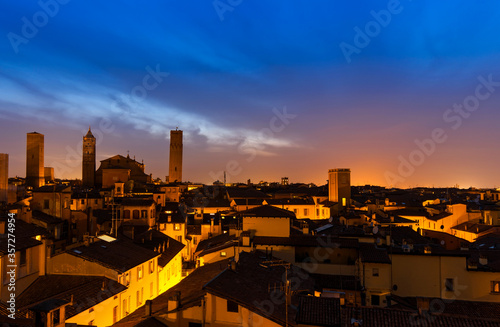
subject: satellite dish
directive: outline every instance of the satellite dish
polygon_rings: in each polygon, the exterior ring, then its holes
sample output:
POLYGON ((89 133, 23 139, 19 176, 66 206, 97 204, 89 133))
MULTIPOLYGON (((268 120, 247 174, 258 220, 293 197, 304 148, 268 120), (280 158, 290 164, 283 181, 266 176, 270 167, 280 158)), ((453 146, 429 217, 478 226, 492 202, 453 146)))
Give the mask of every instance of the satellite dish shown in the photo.
POLYGON ((378 226, 373 227, 373 231, 372 229, 373 233, 373 234, 377 234, 379 230, 378 226))
POLYGON ((444 229, 444 225, 442 225, 439 227, 443 230, 444 229))

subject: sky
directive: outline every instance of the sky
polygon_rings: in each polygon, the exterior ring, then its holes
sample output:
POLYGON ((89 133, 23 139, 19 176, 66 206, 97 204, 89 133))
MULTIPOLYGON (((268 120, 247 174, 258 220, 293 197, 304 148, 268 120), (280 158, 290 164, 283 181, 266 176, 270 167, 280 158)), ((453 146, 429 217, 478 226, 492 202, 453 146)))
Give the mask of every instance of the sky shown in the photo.
POLYGON ((35 131, 45 135, 45 166, 54 167, 56 178, 81 178, 82 139, 90 125, 97 142, 97 162, 121 153, 145 162, 147 173, 163 179, 168 175, 169 131, 176 128, 184 131, 183 180, 192 182, 211 183, 226 174, 226 182, 277 181, 286 176, 292 182, 325 184, 330 168, 350 168, 352 185, 371 184, 392 187, 500 187, 499 159, 500 83, 500 2, 492 0, 457 2, 453 0, 432 1, 270 0, 168 0, 134 1, 28 0, 3 2, 0 14, 0 153, 9 153, 9 176, 25 176, 26 133, 35 131))

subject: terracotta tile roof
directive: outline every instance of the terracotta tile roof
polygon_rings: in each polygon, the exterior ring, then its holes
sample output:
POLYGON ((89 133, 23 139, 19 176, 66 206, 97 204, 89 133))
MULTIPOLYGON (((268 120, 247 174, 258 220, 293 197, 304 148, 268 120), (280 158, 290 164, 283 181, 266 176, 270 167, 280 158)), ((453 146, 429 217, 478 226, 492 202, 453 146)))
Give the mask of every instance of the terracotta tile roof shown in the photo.
MULTIPOLYGON (((168 313, 168 301, 171 296, 177 292, 180 292, 181 300, 181 304, 180 311, 184 310, 193 306, 201 305, 201 300, 207 292, 202 287, 228 267, 229 258, 216 263, 208 264, 198 268, 177 284, 164 293, 152 300, 152 315, 162 315, 168 313)), ((145 311, 145 307, 143 306, 125 318, 121 320, 113 326, 120 327, 132 327, 144 320, 145 311)))
POLYGON ((276 218, 295 218, 295 214, 293 212, 272 206, 268 205, 263 205, 265 206, 261 206, 240 212, 243 217, 255 217, 276 218))
POLYGON ((326 236, 299 235, 292 237, 278 237, 256 236, 253 239, 253 243, 257 245, 284 245, 293 246, 316 247, 316 246, 323 247, 330 247, 334 248, 338 247, 343 248, 359 248, 359 243, 357 239, 338 238, 326 236))
POLYGON ((362 262, 367 263, 375 263, 390 264, 391 261, 385 248, 376 248, 375 244, 367 243, 359 243, 360 251, 360 258, 362 262))
POLYGON ((228 196, 229 199, 242 198, 257 198, 261 199, 268 198, 270 197, 266 194, 260 191, 256 190, 252 188, 236 188, 230 187, 226 189, 228 196))
POLYGON ((342 326, 350 326, 352 319, 362 320, 361 326, 366 327, 388 327, 425 326, 432 327, 436 326, 459 327, 496 327, 500 326, 500 320, 491 320, 480 317, 468 318, 443 314, 431 314, 419 315, 416 311, 400 310, 389 308, 360 307, 362 308, 345 307, 342 311, 342 326))
POLYGON ((63 223, 64 220, 60 218, 50 215, 38 210, 34 210, 33 212, 32 210, 32 217, 33 219, 41 221, 48 224, 56 224, 63 223))
POLYGON ((92 243, 87 246, 82 246, 65 251, 67 253, 84 259, 89 261, 96 262, 104 266, 115 270, 121 273, 131 269, 160 255, 161 254, 135 244, 131 241, 123 239, 111 242, 99 241, 92 243))
POLYGON ((162 267, 166 266, 185 246, 184 244, 156 230, 152 229, 147 231, 136 236, 135 240, 136 244, 140 246, 154 251, 157 250, 161 255, 158 259, 158 265, 162 267))
POLYGON ((238 240, 237 236, 232 234, 226 233, 221 234, 199 242, 195 252, 198 255, 204 255, 211 252, 216 251, 222 248, 226 248, 228 246, 232 246, 237 244, 238 240))
POLYGON ((296 323, 301 324, 319 326, 341 326, 341 314, 340 299, 332 298, 308 296, 299 296, 299 304, 296 317, 296 323))
MULTIPOLYGON (((41 242, 36 240, 34 237, 38 235, 47 236, 50 234, 45 228, 40 227, 36 225, 27 223, 20 219, 16 219, 15 224, 15 229, 14 233, 16 241, 16 252, 23 249, 30 248, 42 244, 41 242)), ((0 254, 8 254, 8 222, 6 217, 2 217, 0 219, 6 222, 5 228, 7 233, 3 234, 0 234, 0 254)))
MULTIPOLYGON (((285 275, 285 268, 280 265, 272 266, 272 263, 268 260, 263 252, 256 251, 251 253, 243 252, 240 253, 239 260, 234 270, 229 268, 224 271, 215 278, 205 285, 204 290, 221 298, 233 301, 245 308, 281 325, 285 323, 285 301, 279 301, 273 305, 274 310, 271 311, 262 304, 271 299, 285 298, 280 288, 283 282, 285 275)), ((291 290, 312 291, 314 282, 305 271, 297 267, 293 266, 288 271, 288 276, 289 280, 296 280, 291 290)), ((293 306, 290 306, 288 311, 290 322, 295 317, 296 311, 293 306)), ((292 304, 297 305, 297 299, 292 297, 292 304)))
POLYGON ((73 305, 68 307, 66 311, 66 319, 71 317, 84 310, 88 309, 104 300, 121 292, 126 289, 126 287, 112 280, 102 276, 86 276, 64 275, 47 275, 39 277, 25 290, 16 298, 16 305, 21 315, 25 314, 28 308, 45 301, 55 299, 70 302, 73 294, 73 305))
POLYGON ((315 290, 320 291, 324 289, 347 290, 359 291, 362 289, 360 281, 355 276, 345 275, 337 275, 315 274, 309 274, 314 279, 315 283, 315 290))

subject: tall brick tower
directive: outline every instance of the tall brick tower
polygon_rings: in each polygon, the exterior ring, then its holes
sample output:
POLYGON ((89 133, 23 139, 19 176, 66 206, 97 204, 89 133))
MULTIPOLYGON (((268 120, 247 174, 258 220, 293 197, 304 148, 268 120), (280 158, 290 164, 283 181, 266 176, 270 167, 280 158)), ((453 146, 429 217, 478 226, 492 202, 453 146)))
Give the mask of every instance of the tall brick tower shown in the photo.
POLYGON ((95 183, 96 159, 96 140, 91 132, 90 125, 88 132, 83 138, 83 144, 82 167, 82 182, 83 186, 94 187, 95 183))
POLYGON ((8 200, 8 163, 9 155, 4 153, 0 153, 0 202, 7 202, 8 200))
POLYGON ((329 199, 330 201, 339 203, 339 208, 344 209, 350 205, 351 192, 350 173, 350 169, 330 169, 328 173, 329 187, 329 199))
POLYGON ((45 185, 44 170, 44 135, 36 132, 31 133, 27 133, 27 145, 26 168, 26 185, 35 188, 45 185))
POLYGON ((175 129, 171 131, 170 136, 170 146, 169 169, 169 183, 178 182, 182 182, 182 166, 183 144, 183 131, 175 129))

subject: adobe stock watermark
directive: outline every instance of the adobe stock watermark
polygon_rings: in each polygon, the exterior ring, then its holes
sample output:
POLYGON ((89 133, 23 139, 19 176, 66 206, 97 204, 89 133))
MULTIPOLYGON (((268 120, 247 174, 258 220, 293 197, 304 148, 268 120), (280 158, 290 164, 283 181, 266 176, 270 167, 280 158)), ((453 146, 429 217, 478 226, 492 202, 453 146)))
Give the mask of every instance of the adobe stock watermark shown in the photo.
POLYGON ((358 26, 354 26, 355 35, 354 35, 352 44, 345 42, 341 42, 339 46, 347 63, 351 63, 353 54, 360 54, 362 49, 366 48, 370 44, 371 40, 379 35, 382 31, 382 29, 387 27, 391 22, 394 15, 398 15, 403 11, 404 7, 401 5, 399 0, 389 0, 385 9, 379 11, 371 10, 370 14, 373 18, 373 20, 368 21, 365 25, 363 29, 358 26))
POLYGON ((19 48, 21 44, 26 44, 38 34, 39 30, 46 26, 49 23, 50 19, 55 17, 59 13, 61 5, 65 5, 72 0, 41 0, 37 2, 40 9, 33 14, 31 18, 24 16, 21 19, 22 24, 19 34, 12 32, 7 33, 7 37, 15 53, 19 53, 19 48))
MULTIPOLYGON (((249 145, 242 141, 238 144, 237 150, 239 154, 248 156, 244 159, 249 163, 252 162, 257 156, 259 148, 259 144, 274 137, 278 133, 282 132, 298 115, 288 113, 285 105, 281 111, 275 108, 271 109, 274 115, 269 121, 268 127, 262 128, 258 134, 258 142, 253 145, 249 145)), ((244 170, 239 161, 233 159, 227 162, 225 168, 227 173, 226 177, 231 178, 240 174, 244 170)), ((214 180, 223 180, 225 171, 221 170, 217 172, 210 171, 209 175, 214 180)))
MULTIPOLYGON (((282 132, 298 115, 288 113, 286 106, 280 111, 275 108, 272 109, 273 115, 269 121, 268 127, 262 128, 258 134, 258 143, 274 137, 278 133, 282 132)), ((209 176, 215 181, 220 181, 226 179, 228 183, 235 177, 242 173, 243 169, 241 162, 232 158, 225 164, 225 170, 220 170, 216 172, 212 171, 209 172, 209 176)), ((208 204, 210 198, 216 197, 220 193, 218 185, 214 185, 214 191, 209 190, 208 188, 204 187, 202 192, 198 189, 194 190, 195 194, 193 204, 196 206, 204 206, 208 204)), ((246 156, 245 161, 248 163, 252 162, 257 156, 261 146, 257 144, 250 145, 246 144, 246 140, 242 140, 237 146, 237 150, 238 154, 246 156)))
POLYGON ((212 4, 220 20, 220 21, 224 21, 224 16, 227 12, 231 12, 244 1, 242 0, 213 0, 212 4))
MULTIPOLYGON (((405 157, 401 155, 398 156, 399 165, 396 172, 386 171, 384 174, 387 184, 393 186, 404 182, 415 173, 417 167, 423 165, 426 159, 434 154, 438 146, 444 143, 448 138, 448 134, 445 128, 435 128, 429 137, 422 140, 416 139, 414 141, 416 148, 405 157)), ((489 99, 496 90, 500 86, 500 82, 494 81, 491 73, 487 78, 480 76, 477 77, 478 83, 475 88, 474 93, 465 97, 462 102, 453 104, 453 109, 448 109, 444 111, 442 117, 445 124, 452 124, 448 127, 453 131, 458 129, 463 125, 463 121, 471 116, 471 114, 479 109, 481 102, 489 99)))
MULTIPOLYGON (((145 100, 152 91, 159 87, 159 86, 170 73, 161 71, 159 63, 153 68, 149 65, 145 67, 146 74, 143 77, 140 83, 132 87, 128 96, 129 103, 133 104, 137 104, 145 100)), ((70 173, 76 168, 80 166, 82 162, 83 152, 83 139, 81 139, 74 147, 66 146, 66 154, 64 163, 56 161, 52 162, 52 166, 56 169, 59 176, 70 173)), ((111 119, 106 117, 100 119, 97 129, 92 129, 92 133, 96 139, 96 147, 103 142, 104 135, 112 133, 115 129, 115 125, 111 119)), ((124 120, 132 114, 132 111, 129 106, 129 109, 123 111, 124 115, 120 115, 120 119, 124 120)), ((117 101, 114 101, 111 106, 118 107, 117 101)), ((82 135, 85 135, 86 130, 82 130, 82 135)))

